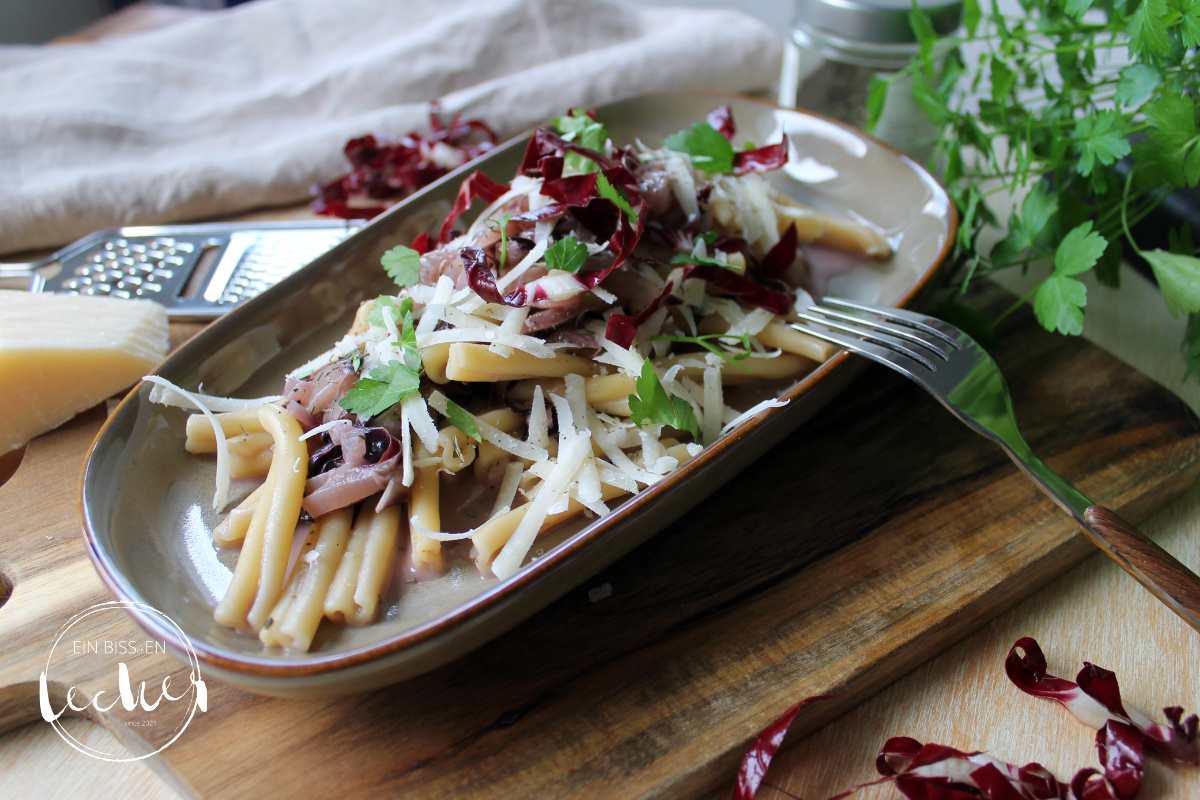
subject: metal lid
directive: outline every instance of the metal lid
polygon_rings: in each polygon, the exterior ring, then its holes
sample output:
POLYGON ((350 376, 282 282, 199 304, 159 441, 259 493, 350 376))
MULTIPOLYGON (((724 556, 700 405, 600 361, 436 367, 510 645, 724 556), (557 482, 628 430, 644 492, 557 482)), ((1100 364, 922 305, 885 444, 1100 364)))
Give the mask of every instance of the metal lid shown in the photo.
MULTIPOLYGON (((806 28, 811 32, 844 40, 871 43, 909 44, 918 41, 908 19, 913 0, 795 0, 796 26, 806 28)), ((961 23, 963 8, 962 0, 918 0, 917 5, 931 18, 934 30, 939 35, 949 34, 958 28, 961 23)))

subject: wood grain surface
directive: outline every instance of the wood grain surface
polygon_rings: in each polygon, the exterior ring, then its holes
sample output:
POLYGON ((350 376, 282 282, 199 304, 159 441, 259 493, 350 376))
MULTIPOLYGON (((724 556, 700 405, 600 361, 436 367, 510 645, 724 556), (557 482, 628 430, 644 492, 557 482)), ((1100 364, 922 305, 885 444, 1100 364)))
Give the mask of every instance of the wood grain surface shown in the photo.
MULTIPOLYGON (((727 786, 747 740, 798 697, 831 692, 841 695, 798 719, 800 733, 834 719, 1073 565, 1090 551, 1082 534, 993 447, 958 424, 920 390, 874 367, 840 401, 738 478, 717 496, 601 575, 491 645, 424 677, 375 693, 329 701, 280 701, 211 686, 210 709, 150 765, 182 793, 208 797, 294 794, 508 797, 521 796, 689 796, 727 786), (612 595, 593 603, 587 590, 611 585, 612 595)), ((1090 496, 1137 522, 1190 485, 1199 467, 1195 421, 1176 398, 1093 346, 1043 334, 1026 317, 1016 320, 997 358, 1009 378, 1023 431, 1042 457, 1090 496)), ((99 423, 95 414, 34 442, 0 497, 5 572, 15 583, 14 595, 0 611, 0 632, 8 644, 0 658, 0 723, 7 727, 36 716, 35 682, 49 639, 68 616, 105 595, 84 554, 74 510, 76 460, 64 475, 68 452, 78 453, 99 423)), ((100 721, 128 742, 119 716, 100 721)))

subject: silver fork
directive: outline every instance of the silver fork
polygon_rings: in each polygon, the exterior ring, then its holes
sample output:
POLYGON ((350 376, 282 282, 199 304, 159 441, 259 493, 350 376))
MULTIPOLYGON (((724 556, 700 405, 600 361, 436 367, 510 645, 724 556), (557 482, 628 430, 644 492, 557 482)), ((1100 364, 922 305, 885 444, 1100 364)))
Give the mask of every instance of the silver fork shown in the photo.
POLYGON ((1040 460, 1025 442, 1016 425, 1010 395, 999 368, 985 350, 961 330, 935 318, 900 309, 880 307, 826 297, 822 305, 812 306, 798 316, 820 327, 793 325, 796 329, 877 361, 908 377, 926 389, 964 423, 1002 447, 1022 471, 1079 524, 1091 541, 1190 625, 1200 631, 1200 577, 1108 508, 1095 504, 1040 460))

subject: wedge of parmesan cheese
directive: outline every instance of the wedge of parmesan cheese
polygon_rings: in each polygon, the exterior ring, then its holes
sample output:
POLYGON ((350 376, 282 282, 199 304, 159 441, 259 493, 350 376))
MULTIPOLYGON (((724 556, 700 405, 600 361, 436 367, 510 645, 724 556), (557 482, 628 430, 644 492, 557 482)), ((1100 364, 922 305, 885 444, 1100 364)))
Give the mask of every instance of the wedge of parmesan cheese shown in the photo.
POLYGON ((168 349, 168 329, 165 308, 149 301, 42 294, 0 290, 0 413, 5 421, 0 428, 0 454, 9 452, 136 382, 165 357, 168 349))

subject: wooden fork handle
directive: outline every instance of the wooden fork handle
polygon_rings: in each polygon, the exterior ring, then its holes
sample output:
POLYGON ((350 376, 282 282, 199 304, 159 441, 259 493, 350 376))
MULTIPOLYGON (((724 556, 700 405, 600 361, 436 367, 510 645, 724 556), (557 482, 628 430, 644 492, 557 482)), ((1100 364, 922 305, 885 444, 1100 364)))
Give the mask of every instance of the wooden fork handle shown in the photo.
POLYGON ((1086 509, 1084 516, 1086 524, 1083 529, 1092 541, 1159 599, 1200 632, 1200 577, 1111 510, 1102 506, 1094 505, 1086 509))

